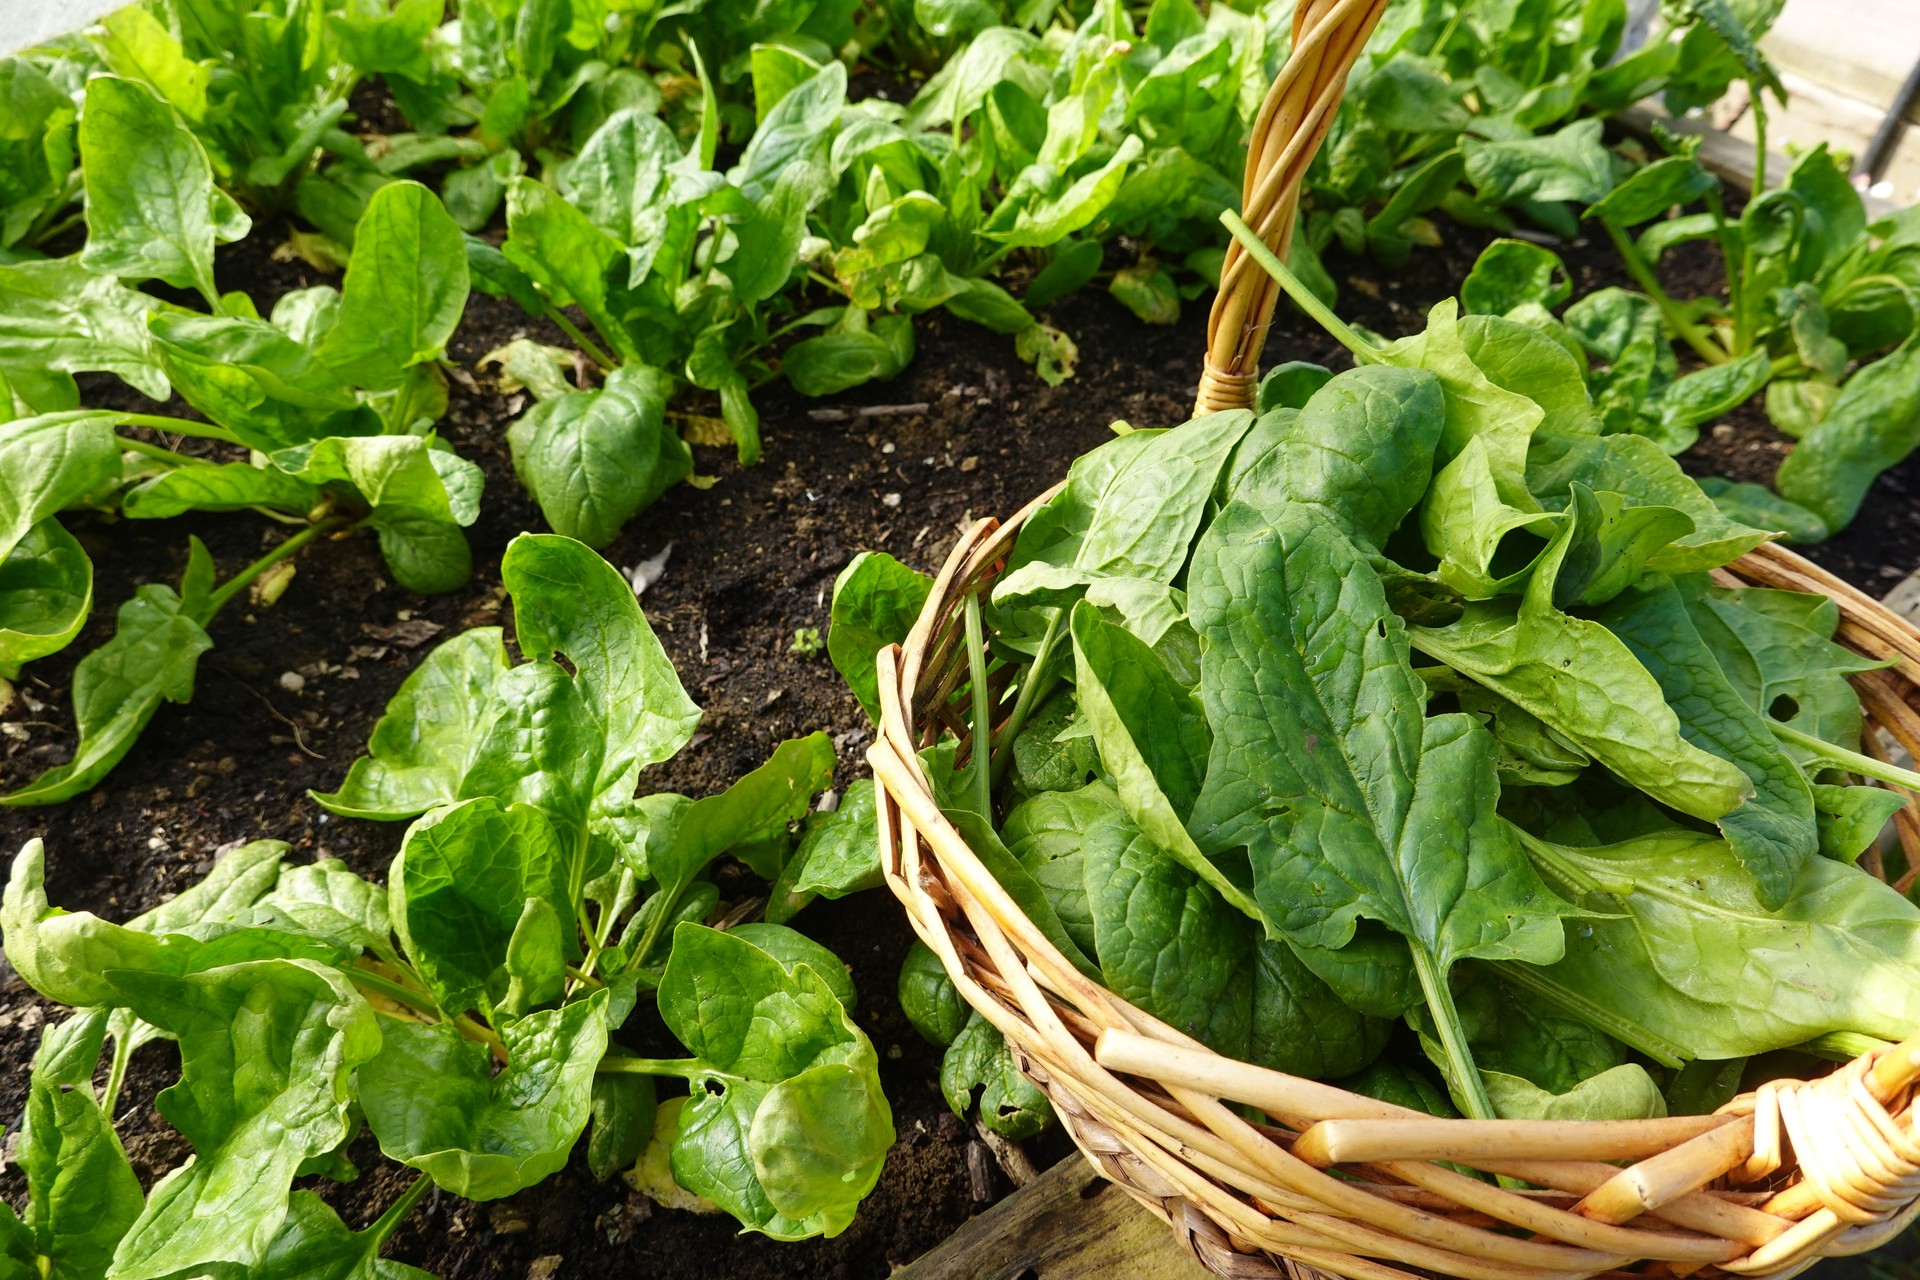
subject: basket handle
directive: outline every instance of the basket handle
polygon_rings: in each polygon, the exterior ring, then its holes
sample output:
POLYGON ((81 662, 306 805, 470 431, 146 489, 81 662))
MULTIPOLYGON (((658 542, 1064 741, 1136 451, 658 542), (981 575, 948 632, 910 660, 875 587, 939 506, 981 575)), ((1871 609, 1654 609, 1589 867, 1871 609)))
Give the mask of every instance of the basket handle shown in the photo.
MULTIPOLYGON (((1386 8, 1387 0, 1300 0, 1294 13, 1291 52, 1264 101, 1251 131, 1243 194, 1243 219, 1283 261, 1288 255, 1301 186, 1308 167, 1331 126, 1350 71, 1386 8)), ((1230 241, 1209 323, 1208 344, 1194 414, 1253 407, 1259 360, 1280 287, 1249 257, 1237 241, 1230 241)))

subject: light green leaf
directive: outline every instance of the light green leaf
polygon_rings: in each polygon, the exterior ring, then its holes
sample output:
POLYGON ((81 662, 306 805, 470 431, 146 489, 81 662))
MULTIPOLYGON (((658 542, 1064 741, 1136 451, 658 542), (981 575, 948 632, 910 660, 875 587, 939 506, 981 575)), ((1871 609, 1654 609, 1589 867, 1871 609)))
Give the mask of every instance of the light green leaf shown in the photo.
POLYGON ((357 227, 342 292, 339 315, 321 347, 319 357, 350 382, 377 390, 398 386, 411 366, 440 358, 468 300, 469 276, 463 235, 436 196, 424 186, 411 181, 390 183, 374 193, 357 227))
POLYGON ((75 638, 92 610, 93 568, 80 545, 56 519, 48 518, 31 527, 0 563, 0 679, 15 679, 23 665, 61 650, 75 638))
POLYGON ((875 659, 881 648, 904 641, 931 590, 932 578, 906 566, 884 552, 860 552, 839 575, 834 585, 827 642, 829 656, 868 714, 875 722, 880 717, 875 659))
POLYGON ((212 268, 215 239, 233 240, 249 229, 245 214, 230 222, 216 219, 217 196, 207 153, 172 108, 140 83, 105 75, 88 82, 78 136, 86 184, 87 243, 80 260, 91 271, 138 281, 155 278, 178 288, 194 288, 212 305, 218 299, 212 268))
POLYGON ((437 805, 453 802, 496 709, 493 686, 509 665, 499 627, 473 628, 438 645, 407 677, 374 728, 367 755, 355 760, 338 792, 313 795, 330 810, 345 816, 391 820, 416 816, 437 805))
POLYGON ((149 399, 163 401, 172 393, 151 347, 147 325, 149 315, 158 312, 166 305, 106 274, 90 271, 78 257, 0 264, 0 365, 12 378, 21 369, 67 373, 101 371, 113 373, 149 399))
POLYGON ((595 1069, 607 1049, 606 994, 598 991, 586 999, 504 1023, 499 1029, 509 1057, 505 1068, 495 1077, 486 1048, 463 1038, 447 1023, 427 1026, 392 1019, 384 1025, 385 1042, 378 1055, 359 1069, 359 1100, 384 1154, 430 1175, 437 1186, 469 1200, 494 1200, 532 1186, 560 1170, 589 1120, 595 1069))
POLYGON ((516 471, 556 532, 598 548, 613 540, 623 525, 660 496, 672 484, 692 473, 691 453, 677 434, 665 426, 665 406, 674 388, 673 378, 646 365, 626 365, 612 372, 601 390, 578 391, 541 401, 514 423, 508 433, 516 471))

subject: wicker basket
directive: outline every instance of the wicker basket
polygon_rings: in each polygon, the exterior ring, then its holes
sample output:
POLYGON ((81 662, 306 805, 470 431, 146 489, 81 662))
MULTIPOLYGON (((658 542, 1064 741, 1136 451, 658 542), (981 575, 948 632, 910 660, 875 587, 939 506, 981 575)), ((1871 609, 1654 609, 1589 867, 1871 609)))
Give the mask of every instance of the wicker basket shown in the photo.
MULTIPOLYGON (((967 598, 989 592, 1023 524, 1050 492, 1006 522, 979 521, 955 546, 906 644, 879 655, 882 732, 868 755, 881 788, 880 837, 887 881, 968 1002, 1004 1035, 1022 1068, 1049 1096, 1067 1131, 1098 1169, 1167 1221, 1202 1264, 1220 1276, 1402 1280, 1419 1273, 1497 1280, 1598 1275, 1791 1275, 1822 1257, 1865 1251, 1889 1239, 1920 1212, 1920 1148, 1908 1097, 1920 1069, 1920 1037, 1808 1084, 1771 1084, 1710 1116, 1621 1122, 1443 1120, 1222 1057, 1085 978, 1040 934, 941 814, 916 752, 951 730, 971 752, 969 727, 951 706, 968 673, 961 633, 967 598), (1504 1176, 1500 1183, 1468 1177, 1440 1160, 1504 1176), (1270 1119, 1256 1125, 1226 1102, 1251 1104, 1270 1119)), ((1378 19, 1385 0, 1302 0, 1295 19, 1293 53, 1267 99, 1254 132, 1244 199, 1249 224, 1284 254, 1301 178, 1333 115, 1348 71, 1378 19)), ((1896 665, 1855 678, 1869 723, 1920 757, 1920 715, 1909 705, 1920 682, 1920 633, 1874 601, 1787 550, 1766 545, 1722 572, 1722 581, 1826 593, 1839 603, 1841 643, 1896 665)), ((1202 411, 1249 404, 1275 287, 1235 246, 1226 261, 1198 403, 1202 411)), ((1911 805, 1895 819, 1914 865, 1920 866, 1920 821, 1911 805)), ((993 724, 1005 716, 1004 688, 990 690, 993 724)))

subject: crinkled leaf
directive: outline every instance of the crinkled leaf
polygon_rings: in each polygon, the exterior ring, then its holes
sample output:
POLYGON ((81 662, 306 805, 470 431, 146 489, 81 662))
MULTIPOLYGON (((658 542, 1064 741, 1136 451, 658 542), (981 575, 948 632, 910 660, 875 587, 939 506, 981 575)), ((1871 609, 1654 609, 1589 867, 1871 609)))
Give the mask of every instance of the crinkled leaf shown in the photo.
POLYGON ((449 1023, 427 1026, 392 1019, 384 1024, 385 1042, 377 1056, 359 1068, 359 1101, 384 1154, 428 1174, 437 1186, 472 1201, 498 1199, 529 1187, 560 1171, 590 1118, 595 1069, 607 1050, 606 994, 598 991, 586 999, 503 1023, 499 1028, 507 1053, 507 1066, 495 1077, 486 1048, 462 1038, 449 1023))

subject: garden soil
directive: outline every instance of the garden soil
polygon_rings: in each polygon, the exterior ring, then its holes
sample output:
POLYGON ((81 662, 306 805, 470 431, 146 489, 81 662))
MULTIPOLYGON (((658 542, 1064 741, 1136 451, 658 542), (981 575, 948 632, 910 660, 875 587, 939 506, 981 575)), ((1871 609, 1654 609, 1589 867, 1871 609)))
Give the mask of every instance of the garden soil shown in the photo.
MULTIPOLYGON (((826 629, 833 578, 858 550, 879 549, 933 572, 969 520, 1014 512, 1122 419, 1138 427, 1174 426, 1186 417, 1199 371, 1207 299, 1189 303, 1176 326, 1149 329, 1095 287, 1061 302, 1048 317, 1079 344, 1078 374, 1052 389, 1015 357, 1010 340, 943 316, 917 319, 918 356, 899 378, 816 403, 775 387, 760 394, 765 460, 742 469, 727 448, 696 448, 701 487, 679 486, 604 551, 623 570, 672 548, 642 603, 706 719, 688 750, 644 779, 643 789, 710 795, 762 761, 777 742, 819 729, 834 735, 841 788, 862 774, 872 728, 823 655, 807 653, 795 633, 826 629), (809 410, 921 405, 906 413, 815 422, 809 410)), ((420 598, 391 584, 369 536, 310 547, 289 590, 270 608, 238 600, 215 623, 190 706, 163 705, 133 753, 93 792, 54 809, 0 810, 0 848, 44 836, 53 902, 123 920, 179 891, 206 873, 221 846, 258 837, 288 841, 293 862, 331 855, 378 879, 399 846, 403 825, 333 818, 306 794, 338 785, 392 693, 435 643, 472 626, 512 625, 498 576, 501 554, 514 533, 544 526, 511 470, 505 431, 522 403, 479 358, 519 335, 564 345, 563 338, 508 304, 475 294, 449 356, 460 368, 443 434, 488 475, 470 585, 447 596, 420 598)), ((879 1048, 899 1135, 878 1188, 840 1238, 787 1245, 740 1233, 729 1217, 664 1210, 620 1181, 594 1182, 580 1156, 546 1183, 503 1201, 478 1205, 434 1192, 390 1241, 388 1255, 452 1280, 602 1276, 879 1278, 921 1254, 984 1207, 968 1169, 973 1132, 945 1109, 936 1085, 940 1053, 917 1038, 894 999, 895 975, 912 937, 892 899, 878 891, 808 908, 794 921, 849 962, 859 991, 858 1018, 879 1048)), ((190 534, 204 539, 225 575, 286 534, 255 514, 142 522, 74 521, 97 565, 96 615, 76 645, 29 670, 0 728, 0 789, 12 789, 70 754, 72 663, 110 635, 114 610, 143 582, 179 580, 190 534)), ((1484 243, 1483 233, 1456 230, 1399 269, 1329 254, 1343 315, 1389 336, 1419 328, 1426 307, 1450 293, 1484 243)), ((1883 477, 1851 530, 1808 554, 1877 595, 1920 563, 1920 462, 1883 477)), ((116 1117, 138 1172, 149 1182, 190 1154, 153 1106, 178 1069, 172 1046, 157 1042, 138 1053, 116 1117)), ((39 1026, 57 1014, 6 969, 0 985, 0 1122, 17 1124, 39 1026)), ((1788 445, 1752 410, 1706 430, 1689 466, 1767 480, 1788 445)), ((306 264, 266 256, 278 237, 266 227, 222 257, 220 288, 249 290, 263 313, 281 292, 326 279, 306 264)), ((362 1176, 350 1185, 308 1180, 356 1228, 372 1219, 409 1181, 362 1133, 349 1151, 362 1176)), ((1346 364, 1338 347, 1284 307, 1267 345, 1268 357, 1346 364)), ((1567 252, 1579 289, 1623 281, 1604 242, 1567 252)), ((1691 247, 1666 264, 1683 293, 1718 275, 1712 249, 1691 247)), ((721 872, 724 906, 764 890, 739 867, 721 872)), ((86 387, 91 403, 134 405, 132 394, 105 378, 86 387)), ((1058 1131, 1029 1145, 1041 1165, 1068 1153, 1058 1131)), ((0 1193, 21 1204, 23 1180, 8 1169, 0 1193)), ((991 1199, 1012 1189, 989 1160, 991 1199)))

